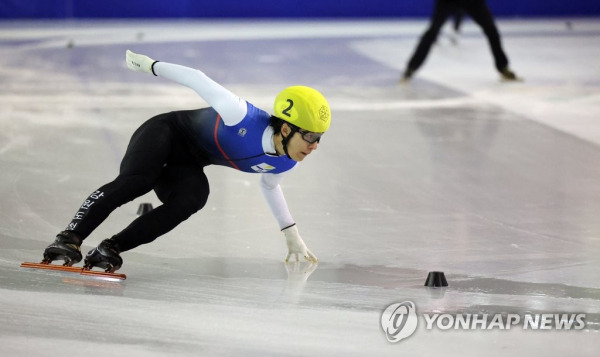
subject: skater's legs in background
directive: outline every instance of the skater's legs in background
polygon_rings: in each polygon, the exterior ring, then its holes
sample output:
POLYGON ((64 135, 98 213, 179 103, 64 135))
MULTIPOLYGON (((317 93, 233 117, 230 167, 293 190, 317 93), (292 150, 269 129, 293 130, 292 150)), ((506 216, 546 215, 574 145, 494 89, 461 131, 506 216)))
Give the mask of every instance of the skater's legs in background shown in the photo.
POLYGON ((500 72, 508 68, 508 60, 502 48, 500 35, 496 26, 491 12, 485 1, 464 1, 464 9, 468 14, 482 29, 488 40, 494 59, 496 69, 500 72))
POLYGON ((429 28, 426 31, 422 36, 413 55, 412 56, 409 61, 404 75, 405 79, 410 78, 415 71, 418 70, 425 60, 429 52, 432 45, 435 41, 440 31, 440 30, 447 18, 457 10, 455 3, 442 0, 436 1, 434 11, 431 17, 429 28))
POLYGON ((456 33, 460 32, 460 30, 464 15, 464 11, 461 9, 457 9, 453 17, 453 29, 456 33))

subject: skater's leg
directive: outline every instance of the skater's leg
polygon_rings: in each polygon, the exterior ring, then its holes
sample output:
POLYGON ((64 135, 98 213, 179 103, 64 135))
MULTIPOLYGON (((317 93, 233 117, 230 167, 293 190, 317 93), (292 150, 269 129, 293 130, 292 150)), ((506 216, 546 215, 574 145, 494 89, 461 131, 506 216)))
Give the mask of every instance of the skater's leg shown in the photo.
POLYGON ((496 69, 500 72, 508 68, 508 59, 502 47, 500 35, 498 30, 495 24, 493 16, 485 1, 481 0, 477 0, 475 1, 464 1, 464 6, 465 10, 471 17, 482 29, 488 41, 494 60, 496 69))
POLYGON ((155 190, 163 204, 133 221, 126 229, 109 239, 103 241, 86 255, 85 262, 86 267, 100 267, 110 271, 119 270, 123 262, 120 253, 134 248, 142 244, 150 243, 158 237, 168 232, 202 208, 206 203, 209 193, 209 183, 201 167, 195 164, 188 166, 167 166, 155 190))
POLYGON ((115 180, 101 187, 90 195, 84 202, 67 228, 68 231, 72 231, 84 239, 99 225, 103 222, 114 209, 148 192, 153 189, 169 156, 173 140, 173 134, 165 119, 168 114, 152 118, 135 131, 132 137, 121 164, 120 172, 115 180))
POLYGON ((409 79, 415 71, 419 69, 425 60, 429 52, 432 45, 435 41, 443 24, 456 8, 454 3, 444 0, 438 0, 435 4, 434 11, 431 18, 429 27, 420 39, 415 51, 408 62, 404 75, 405 79, 409 79))
POLYGON ((464 13, 462 9, 458 8, 457 9, 454 14, 453 19, 453 29, 456 33, 460 32, 460 30, 462 23, 464 15, 464 13))
POLYGON ((113 237, 118 244, 120 251, 127 251, 140 245, 152 242, 158 237, 168 232, 187 219, 193 214, 203 208, 207 201, 209 194, 209 184, 201 166, 193 165, 191 166, 167 166, 156 187, 155 191, 163 204, 136 219, 123 231, 113 237))
POLYGON ((59 233, 54 242, 47 247, 44 253, 44 262, 50 262, 54 260, 63 259, 67 266, 79 262, 82 258, 80 248, 82 241, 100 224, 104 221, 113 210, 125 203, 150 191, 155 185, 163 169, 165 163, 170 153, 173 140, 173 134, 164 120, 169 115, 163 115, 151 119, 141 126, 133 135, 121 165, 119 176, 113 181, 103 186, 91 194, 80 207, 75 216, 64 232, 59 233))

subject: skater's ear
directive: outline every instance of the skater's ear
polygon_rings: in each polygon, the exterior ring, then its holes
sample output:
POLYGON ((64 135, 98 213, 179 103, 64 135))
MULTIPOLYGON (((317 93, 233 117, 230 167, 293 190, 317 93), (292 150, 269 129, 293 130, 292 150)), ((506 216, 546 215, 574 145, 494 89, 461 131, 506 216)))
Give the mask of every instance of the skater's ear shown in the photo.
POLYGON ((288 137, 286 136, 290 135, 290 134, 292 130, 288 123, 285 123, 285 121, 282 125, 280 130, 283 137, 288 137))

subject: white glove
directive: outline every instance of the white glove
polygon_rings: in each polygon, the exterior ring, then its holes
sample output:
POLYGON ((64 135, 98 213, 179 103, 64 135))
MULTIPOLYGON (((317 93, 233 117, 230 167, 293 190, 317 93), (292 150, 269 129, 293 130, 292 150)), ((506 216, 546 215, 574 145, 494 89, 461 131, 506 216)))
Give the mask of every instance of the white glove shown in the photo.
POLYGON ((126 63, 128 68, 132 70, 137 71, 154 74, 156 77, 156 74, 153 69, 154 64, 158 62, 152 59, 147 56, 135 53, 127 49, 126 54, 126 63))
POLYGON ((286 237, 286 241, 288 248, 288 254, 286 257, 285 262, 288 262, 291 255, 294 254, 296 255, 296 261, 299 261, 299 254, 301 254, 307 261, 316 262, 318 261, 316 257, 306 246, 306 245, 300 236, 296 225, 295 224, 283 230, 282 231, 286 237))

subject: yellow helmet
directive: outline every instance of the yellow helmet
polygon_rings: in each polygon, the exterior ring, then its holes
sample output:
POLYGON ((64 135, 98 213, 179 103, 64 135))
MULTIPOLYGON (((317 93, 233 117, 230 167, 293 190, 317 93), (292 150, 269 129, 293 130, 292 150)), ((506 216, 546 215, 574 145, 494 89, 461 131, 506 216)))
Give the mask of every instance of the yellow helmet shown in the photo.
POLYGON ((321 93, 312 88, 304 86, 293 86, 285 89, 278 94, 275 100, 274 107, 274 115, 279 118, 296 126, 302 129, 318 133, 323 133, 329 128, 331 118, 330 109, 327 101, 321 93))

